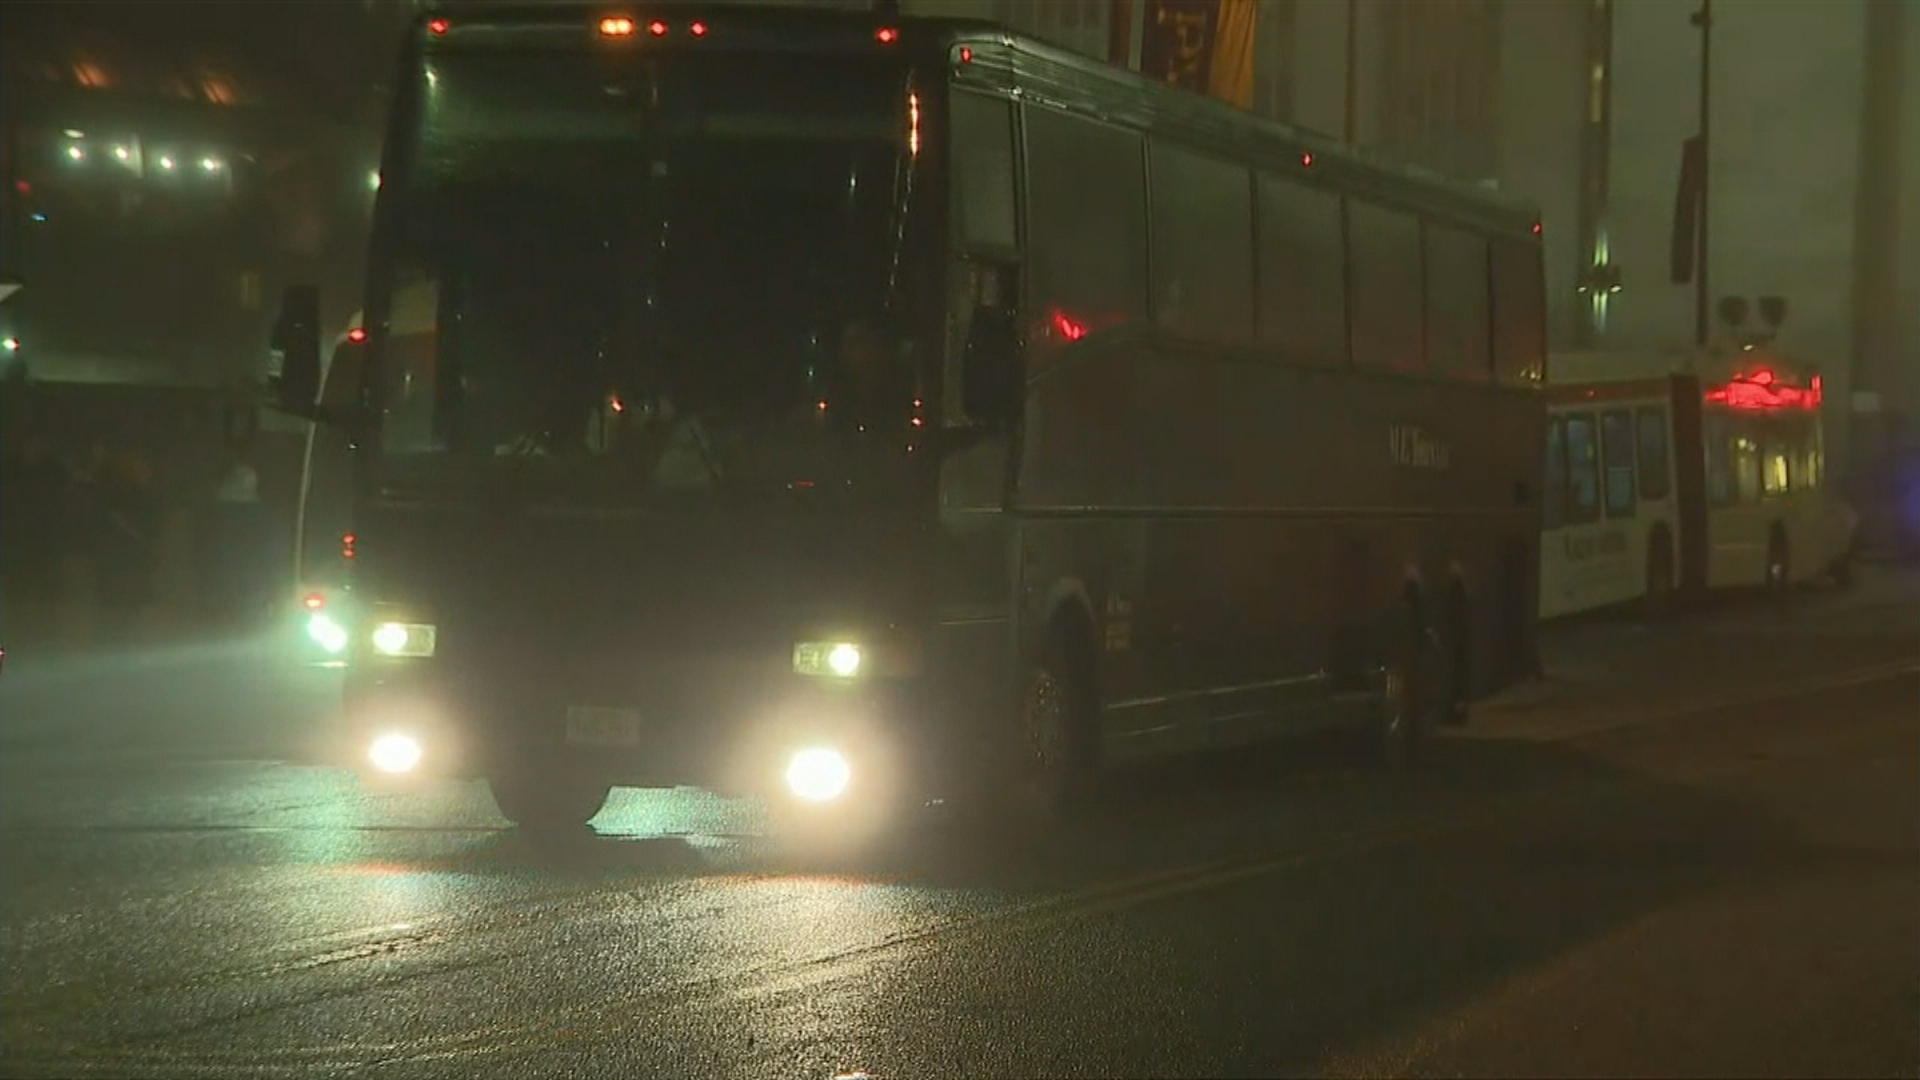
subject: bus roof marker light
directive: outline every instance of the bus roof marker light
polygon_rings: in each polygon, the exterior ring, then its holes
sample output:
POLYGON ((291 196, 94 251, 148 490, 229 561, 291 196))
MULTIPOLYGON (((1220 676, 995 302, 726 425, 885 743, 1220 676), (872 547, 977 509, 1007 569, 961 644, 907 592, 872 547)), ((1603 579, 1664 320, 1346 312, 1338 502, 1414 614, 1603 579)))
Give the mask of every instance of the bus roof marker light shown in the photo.
POLYGON ((428 21, 427 28, 432 35, 445 35, 449 30, 451 25, 449 19, 442 17, 435 17, 428 21))
POLYGON ((1531 227, 1532 234, 1537 236, 1543 234, 1543 223, 1539 221, 1535 221, 1531 227))
POLYGON ((624 37, 634 34, 635 26, 633 19, 623 16, 613 16, 599 19, 598 30, 602 36, 613 37, 624 37))
POLYGON ((899 37, 899 32, 897 28, 888 26, 878 28, 875 32, 875 39, 878 43, 888 45, 895 43, 899 37))
POLYGON ((696 20, 689 25, 689 33, 695 37, 704 37, 707 33, 709 28, 705 22, 696 20))
POLYGON ((365 342, 368 336, 368 332, 365 327, 360 326, 356 326, 349 329, 346 334, 347 341, 354 344, 359 344, 365 342))
POLYGON ((973 50, 967 46, 962 46, 959 51, 959 59, 961 63, 971 63, 973 59, 973 50))
POLYGON ((667 23, 663 20, 655 19, 649 23, 647 28, 650 35, 657 37, 662 37, 666 35, 669 28, 667 23))
POLYGON ((1314 155, 1310 152, 1303 152, 1300 157, 1300 162, 1303 167, 1311 167, 1314 163, 1314 155))

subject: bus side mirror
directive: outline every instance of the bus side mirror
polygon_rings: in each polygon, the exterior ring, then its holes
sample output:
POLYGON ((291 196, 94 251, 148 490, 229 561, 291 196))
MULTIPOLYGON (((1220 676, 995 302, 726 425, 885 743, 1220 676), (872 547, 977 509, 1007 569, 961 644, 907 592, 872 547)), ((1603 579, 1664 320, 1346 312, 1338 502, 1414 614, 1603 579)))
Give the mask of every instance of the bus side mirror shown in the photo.
POLYGON ((292 285, 285 288, 279 313, 272 332, 271 349, 277 361, 277 371, 271 379, 275 407, 292 415, 312 419, 317 415, 320 363, 319 292, 314 285, 292 285))

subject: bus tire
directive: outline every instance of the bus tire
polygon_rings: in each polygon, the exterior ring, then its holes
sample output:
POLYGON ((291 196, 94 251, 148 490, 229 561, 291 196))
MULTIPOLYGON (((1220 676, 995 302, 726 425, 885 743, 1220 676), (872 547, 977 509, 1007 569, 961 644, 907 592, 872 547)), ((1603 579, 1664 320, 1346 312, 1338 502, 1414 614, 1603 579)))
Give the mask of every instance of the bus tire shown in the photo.
POLYGON ((523 830, 552 831, 583 828, 601 809, 610 793, 611 785, 564 772, 535 769, 514 769, 488 777, 488 784, 500 814, 523 830))
POLYGON ((1438 631, 1419 617, 1418 609, 1410 602, 1388 629, 1369 741, 1381 763, 1391 773, 1405 772, 1419 762, 1426 741, 1446 713, 1447 652, 1438 631))
POLYGON ((1076 649, 1073 631, 1065 624, 1058 626, 1023 674, 1010 755, 1012 809, 1023 819, 1053 820, 1068 816, 1085 802, 1092 786, 1093 760, 1091 734, 1095 720, 1094 697, 1085 649, 1076 649))
POLYGON ((1642 600, 1642 615, 1648 621, 1662 621, 1672 614, 1675 589, 1673 555, 1666 533, 1656 533, 1649 547, 1644 592, 1642 600))
POLYGON ((1788 540, 1777 525, 1772 531, 1769 542, 1763 587, 1767 596, 1777 602, 1784 602, 1790 595, 1792 588, 1791 565, 1791 553, 1788 540))

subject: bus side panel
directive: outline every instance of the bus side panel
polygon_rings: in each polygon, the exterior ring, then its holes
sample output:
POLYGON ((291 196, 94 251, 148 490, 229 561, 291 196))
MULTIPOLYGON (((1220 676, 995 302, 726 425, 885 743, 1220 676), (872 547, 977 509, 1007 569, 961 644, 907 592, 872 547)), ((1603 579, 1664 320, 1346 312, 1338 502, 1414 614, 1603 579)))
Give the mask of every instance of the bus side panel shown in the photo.
POLYGON ((1677 375, 1671 381, 1671 441, 1678 514, 1677 554, 1678 588, 1688 600, 1700 600, 1707 586, 1708 552, 1708 534, 1702 394, 1697 377, 1677 375))

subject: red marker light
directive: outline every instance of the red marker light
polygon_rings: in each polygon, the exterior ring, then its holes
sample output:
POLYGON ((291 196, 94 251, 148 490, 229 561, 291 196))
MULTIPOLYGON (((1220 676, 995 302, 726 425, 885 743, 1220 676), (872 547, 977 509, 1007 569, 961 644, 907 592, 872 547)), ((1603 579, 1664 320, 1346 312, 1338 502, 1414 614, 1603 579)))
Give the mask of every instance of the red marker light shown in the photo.
POLYGON ((973 59, 973 50, 969 47, 963 46, 959 51, 959 58, 962 63, 971 63, 973 59))
POLYGON ((701 21, 695 21, 690 24, 689 29, 690 34, 695 37, 702 37, 706 35, 708 31, 708 25, 701 21))
POLYGON ((623 401, 617 395, 609 398, 609 408, 615 413, 623 413, 626 408, 623 401))
POLYGON ((1302 167, 1311 167, 1315 161, 1312 152, 1302 152, 1300 159, 1302 167))
POLYGON ((910 425, 916 427, 924 426, 924 419, 917 416, 915 416, 910 419, 910 425))
POLYGON ((325 606, 325 599, 323 595, 319 593, 309 593, 303 599, 303 606, 310 611, 317 611, 321 609, 325 606))
POLYGON ((1051 323, 1053 328, 1061 337, 1070 342, 1081 340, 1088 332, 1088 327, 1083 323, 1078 322, 1062 311, 1057 310, 1052 313, 1051 323))
POLYGON ((925 401, 921 398, 917 397, 912 400, 912 407, 917 409, 923 407, 925 401))
POLYGON ((27 179, 20 179, 15 181, 15 190, 22 195, 27 195, 32 193, 32 185, 27 179))
POLYGON ((651 35, 657 37, 661 37, 666 35, 668 31, 668 24, 661 20, 652 20, 648 25, 648 30, 651 35))
POLYGON ((346 334, 347 341, 354 344, 359 344, 365 342, 368 336, 368 332, 364 327, 356 326, 349 329, 346 334))
POLYGON ((825 399, 820 399, 817 403, 817 410, 823 412, 829 408, 829 402, 825 399))
POLYGON ((893 27, 881 27, 875 31, 875 40, 882 44, 891 44, 897 41, 899 34, 897 29, 893 27))
POLYGON ((427 26, 429 32, 435 35, 444 35, 450 30, 450 21, 442 17, 437 17, 429 20, 427 26))
POLYGON ((1532 225, 1531 230, 1532 234, 1537 235, 1541 235, 1543 231, 1543 223, 1537 221, 1532 225))
POLYGON ((347 533, 342 536, 341 557, 347 559, 355 558, 356 535, 352 533, 347 533))
POLYGON ((634 21, 628 17, 621 16, 617 17, 609 17, 601 19, 598 24, 599 33, 604 36, 615 37, 631 36, 634 32, 635 26, 634 21))

